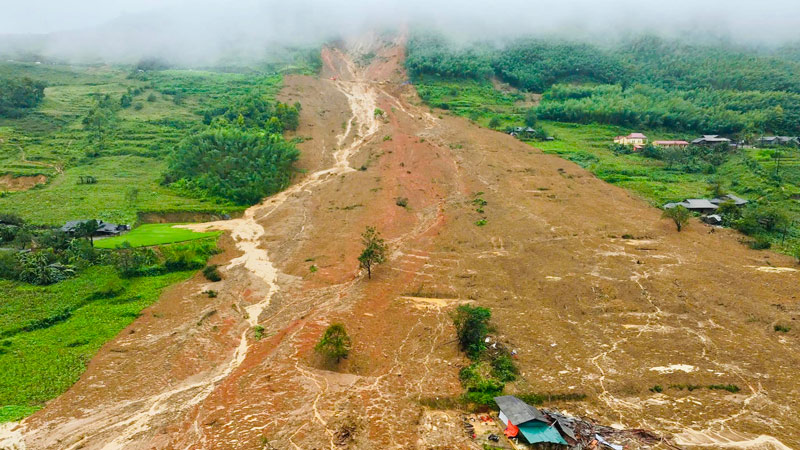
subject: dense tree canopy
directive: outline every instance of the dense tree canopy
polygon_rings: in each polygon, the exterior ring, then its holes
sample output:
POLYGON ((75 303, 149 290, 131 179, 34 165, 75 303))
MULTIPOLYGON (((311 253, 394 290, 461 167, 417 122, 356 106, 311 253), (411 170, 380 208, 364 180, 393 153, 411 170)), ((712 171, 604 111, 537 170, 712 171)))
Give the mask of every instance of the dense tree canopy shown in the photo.
POLYGON ((44 98, 44 92, 45 84, 39 81, 35 81, 29 78, 13 79, 0 78, 0 116, 11 117, 17 117, 23 114, 26 109, 32 108, 39 104, 44 98))
POLYGON ((227 122, 241 128, 266 128, 273 132, 279 133, 286 130, 296 130, 299 124, 299 105, 290 105, 279 102, 273 103, 256 94, 242 96, 228 105, 209 110, 204 113, 204 123, 209 124, 216 118, 222 118, 227 122))
POLYGON ((293 164, 299 156, 299 152, 294 145, 286 141, 279 135, 228 127, 208 130, 185 139, 175 150, 169 160, 166 182, 183 184, 208 196, 222 198, 244 205, 255 204, 265 197, 281 190, 287 186, 291 177, 293 164))
POLYGON ((539 117, 559 121, 589 123, 594 122, 634 127, 661 128, 700 133, 732 134, 749 133, 800 134, 800 64, 791 48, 768 54, 727 45, 693 45, 647 36, 631 40, 612 48, 556 40, 520 39, 499 47, 485 43, 457 46, 440 37, 420 33, 411 39, 408 46, 407 67, 412 77, 432 77, 484 79, 496 77, 520 89, 544 94, 543 101, 536 111, 539 117))

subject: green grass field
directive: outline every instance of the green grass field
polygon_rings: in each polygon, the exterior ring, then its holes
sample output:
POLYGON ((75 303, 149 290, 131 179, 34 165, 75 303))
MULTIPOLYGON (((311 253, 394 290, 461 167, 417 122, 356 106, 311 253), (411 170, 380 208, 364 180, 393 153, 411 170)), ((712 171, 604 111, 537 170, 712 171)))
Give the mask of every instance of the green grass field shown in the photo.
POLYGON ((94 266, 74 278, 51 286, 36 286, 0 280, 0 289, 3 293, 3 300, 0 304, 0 407, 0 422, 17 420, 41 408, 45 402, 64 392, 78 379, 97 350, 137 317, 141 310, 154 302, 165 287, 188 278, 195 272, 175 272, 159 276, 123 279, 110 266, 94 266))
POLYGON ((0 174, 27 175, 47 175, 48 183, 24 192, 4 192, 0 185, 0 212, 15 213, 34 225, 59 225, 68 220, 93 218, 134 225, 140 212, 174 212, 193 211, 228 213, 244 209, 216 199, 204 199, 163 186, 161 182, 166 165, 165 160, 172 148, 202 124, 202 111, 229 102, 230 98, 255 90, 268 98, 274 98, 282 85, 282 74, 236 73, 184 70, 167 70, 131 77, 128 69, 107 67, 47 66, 19 63, 0 63, 0 75, 28 76, 48 83, 43 104, 21 118, 0 118, 0 174), (95 148, 82 124, 82 119, 92 107, 95 96, 109 94, 115 103, 129 88, 142 91, 134 96, 132 106, 117 109, 106 147, 98 156, 88 156, 95 148), (97 184, 80 184, 80 176, 95 176, 97 184), (132 201, 128 193, 133 190, 137 192, 132 201), (176 94, 180 94, 181 100, 175 101, 176 94))
POLYGON ((196 232, 187 229, 172 227, 176 224, 144 224, 123 235, 109 238, 101 239, 95 241, 95 248, 111 249, 116 248, 125 242, 129 243, 132 247, 141 247, 168 244, 182 242, 209 237, 214 237, 218 236, 222 233, 218 231, 208 232, 196 232))

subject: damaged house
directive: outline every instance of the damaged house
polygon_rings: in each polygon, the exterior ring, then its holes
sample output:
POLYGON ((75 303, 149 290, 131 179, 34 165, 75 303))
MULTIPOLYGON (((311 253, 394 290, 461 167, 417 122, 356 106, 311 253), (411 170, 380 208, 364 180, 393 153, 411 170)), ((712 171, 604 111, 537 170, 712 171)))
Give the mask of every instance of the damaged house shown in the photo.
POLYGON ((563 422, 551 418, 514 396, 500 396, 493 399, 500 409, 499 418, 506 426, 505 434, 509 437, 516 437, 530 444, 557 444, 566 446, 570 445, 564 437, 566 436, 575 442, 574 431, 563 422))

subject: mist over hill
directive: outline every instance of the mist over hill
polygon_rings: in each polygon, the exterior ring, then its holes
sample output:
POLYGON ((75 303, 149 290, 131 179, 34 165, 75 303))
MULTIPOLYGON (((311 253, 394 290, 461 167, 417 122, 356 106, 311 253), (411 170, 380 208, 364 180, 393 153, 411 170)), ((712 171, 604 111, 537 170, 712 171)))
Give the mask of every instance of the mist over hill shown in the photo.
POLYGON ((55 60, 85 63, 105 62, 130 63, 146 57, 159 57, 181 66, 202 66, 265 59, 277 48, 316 45, 327 40, 359 33, 368 29, 402 29, 410 25, 433 28, 461 41, 491 41, 527 35, 556 37, 600 43, 607 43, 645 32, 669 38, 680 37, 685 40, 724 42, 767 48, 799 40, 795 25, 800 21, 800 4, 785 0, 759 2, 710 0, 698 1, 681 0, 670 2, 619 0, 600 2, 573 0, 555 5, 549 2, 512 0, 489 2, 444 0, 433 3, 420 0, 353 1, 311 0, 284 2, 273 0, 238 0, 234 2, 169 0, 161 2, 103 2, 85 0, 67 5, 50 0, 36 0, 7 6, 0 20, 0 53, 6 58, 55 60))

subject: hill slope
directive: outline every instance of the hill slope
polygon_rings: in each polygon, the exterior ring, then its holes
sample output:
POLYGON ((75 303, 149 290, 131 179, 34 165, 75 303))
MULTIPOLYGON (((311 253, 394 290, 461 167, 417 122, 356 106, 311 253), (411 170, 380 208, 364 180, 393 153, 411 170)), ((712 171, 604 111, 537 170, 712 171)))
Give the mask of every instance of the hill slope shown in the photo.
POLYGON ((464 301, 492 308, 499 339, 518 352, 522 378, 507 391, 587 394, 586 401, 553 405, 606 422, 676 435, 679 443, 713 442, 724 437, 761 443, 800 446, 799 394, 796 388, 800 329, 777 334, 774 324, 793 324, 800 311, 796 290, 800 276, 788 257, 750 250, 739 244, 735 232, 713 230, 695 221, 681 234, 659 217, 661 212, 558 156, 546 155, 506 135, 474 126, 460 118, 434 115, 422 106, 402 71, 403 43, 351 43, 348 51, 324 49, 322 78, 289 77, 281 96, 303 104, 299 135, 313 137, 300 145, 307 175, 291 188, 251 208, 241 219, 195 227, 229 230, 233 238, 222 241, 227 252, 217 257, 225 275, 213 300, 200 293, 209 286, 198 277, 174 288, 117 338, 103 348, 75 387, 12 430, 30 448, 369 448, 476 448, 462 430, 458 411, 425 409, 418 399, 460 395, 458 368, 467 362, 455 346, 449 310, 464 301), (325 326, 334 321, 344 322, 354 341, 353 355, 334 372, 317 360, 312 348, 325 326), (391 255, 368 282, 358 271, 359 235, 367 225, 377 226, 390 243, 391 255), (739 385, 740 393, 706 389, 689 392, 669 385, 739 385), (472 203, 477 195, 488 203, 480 214, 472 203), (362 67, 353 62, 371 53, 377 55, 362 67), (408 198, 408 207, 397 206, 397 197, 408 198), (256 339, 255 325, 263 327, 263 338, 256 339), (655 384, 665 388, 661 394, 649 391, 655 384))

